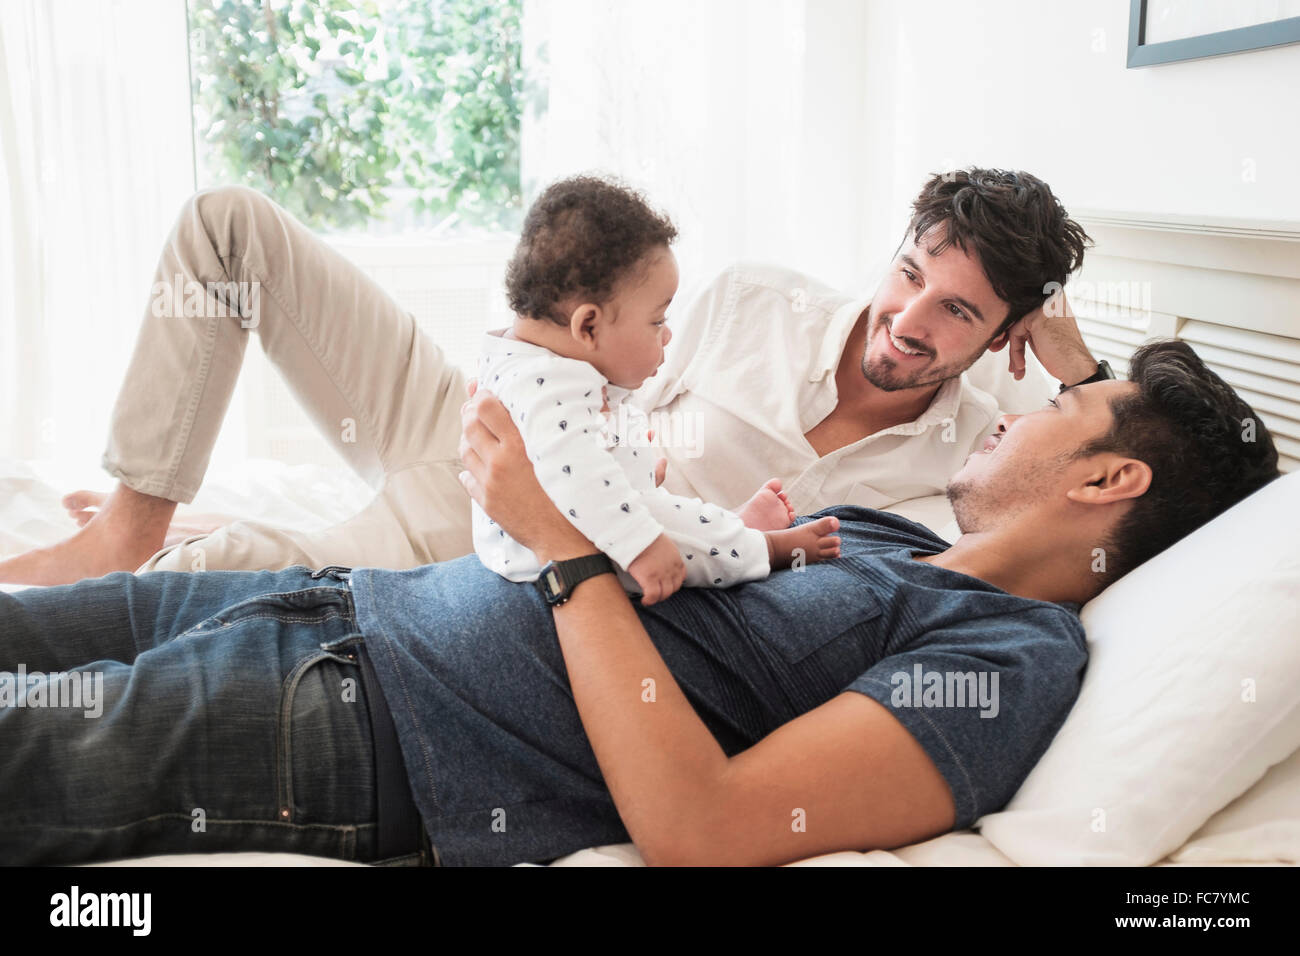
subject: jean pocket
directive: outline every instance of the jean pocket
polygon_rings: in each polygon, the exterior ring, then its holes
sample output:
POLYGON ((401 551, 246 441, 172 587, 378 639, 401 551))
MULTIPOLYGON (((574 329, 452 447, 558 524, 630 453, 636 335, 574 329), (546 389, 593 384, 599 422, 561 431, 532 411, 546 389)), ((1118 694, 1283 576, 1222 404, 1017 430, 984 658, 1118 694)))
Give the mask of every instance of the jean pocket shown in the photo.
POLYGON ((284 679, 281 688, 276 740, 278 820, 284 823, 333 826, 354 826, 373 817, 373 774, 370 724, 356 649, 349 637, 321 645, 319 650, 302 658, 284 679))

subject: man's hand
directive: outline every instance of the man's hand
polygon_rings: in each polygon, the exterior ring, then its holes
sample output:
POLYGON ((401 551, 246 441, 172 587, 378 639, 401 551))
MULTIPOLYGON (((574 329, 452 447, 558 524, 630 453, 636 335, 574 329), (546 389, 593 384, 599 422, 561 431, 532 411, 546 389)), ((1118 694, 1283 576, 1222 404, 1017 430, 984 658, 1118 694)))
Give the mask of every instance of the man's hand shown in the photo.
POLYGON ((649 605, 665 599, 680 588, 685 578, 685 564, 676 546, 666 534, 661 534, 628 567, 628 572, 636 581, 643 593, 642 604, 649 605))
POLYGON ((504 405, 490 392, 479 393, 471 382, 469 400, 462 407, 462 435, 458 452, 466 469, 458 475, 467 492, 507 534, 532 551, 541 564, 595 553, 597 549, 559 511, 541 487, 526 453, 522 438, 504 405))
POLYGON ((1017 380, 1023 379, 1026 369, 1025 346, 1029 346, 1048 373, 1066 385, 1074 385, 1095 373, 1098 364, 1085 343, 1064 294, 1062 289, 1047 299, 1042 306, 1019 320, 990 344, 989 350, 996 352, 1009 344, 1009 370, 1017 380))

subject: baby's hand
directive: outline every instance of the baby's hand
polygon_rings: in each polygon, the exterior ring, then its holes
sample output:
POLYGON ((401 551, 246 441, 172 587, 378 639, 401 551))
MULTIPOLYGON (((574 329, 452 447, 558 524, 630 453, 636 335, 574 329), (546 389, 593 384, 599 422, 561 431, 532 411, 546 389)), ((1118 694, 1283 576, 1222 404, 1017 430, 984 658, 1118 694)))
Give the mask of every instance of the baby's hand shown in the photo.
MULTIPOLYGON (((662 485, 666 475, 667 462, 667 458, 661 457, 656 460, 654 471, 654 483, 657 488, 662 485)), ((655 433, 653 429, 648 429, 646 434, 648 443, 653 443, 655 433)))
POLYGON ((680 588, 685 578, 685 564, 676 546, 666 534, 662 534, 631 563, 627 570, 643 591, 642 604, 649 605, 665 599, 680 588))

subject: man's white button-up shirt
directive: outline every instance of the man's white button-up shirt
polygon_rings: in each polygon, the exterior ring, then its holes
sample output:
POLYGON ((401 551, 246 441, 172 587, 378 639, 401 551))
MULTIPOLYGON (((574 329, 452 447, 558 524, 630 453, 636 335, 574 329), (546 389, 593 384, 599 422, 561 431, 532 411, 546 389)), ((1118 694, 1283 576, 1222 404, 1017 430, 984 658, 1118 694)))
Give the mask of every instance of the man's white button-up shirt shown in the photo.
MULTIPOLYGON (((926 410, 916 420, 886 428, 821 457, 804 437, 835 408, 838 398, 835 373, 849 335, 870 300, 851 298, 797 272, 767 265, 735 263, 669 319, 674 336, 666 350, 664 365, 633 394, 633 401, 649 413, 660 454, 668 459, 666 488, 732 509, 745 501, 768 477, 779 476, 797 513, 806 514, 840 503, 884 509, 909 500, 943 495, 948 480, 994 429, 999 412, 996 399, 963 376, 943 384, 926 410)), ((1043 401, 1050 395, 1044 379, 1028 385, 1043 389, 1043 401)))

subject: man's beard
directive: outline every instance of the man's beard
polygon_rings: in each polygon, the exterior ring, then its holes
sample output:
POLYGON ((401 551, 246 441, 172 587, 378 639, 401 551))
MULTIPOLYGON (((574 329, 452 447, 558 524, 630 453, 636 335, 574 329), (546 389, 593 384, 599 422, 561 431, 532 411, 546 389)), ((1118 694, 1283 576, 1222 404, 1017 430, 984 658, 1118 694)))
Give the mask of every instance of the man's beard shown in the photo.
MULTIPOLYGON (((887 354, 878 356, 874 362, 870 361, 873 340, 882 335, 888 339, 889 330, 884 321, 886 316, 871 321, 861 363, 861 370, 865 379, 881 391, 890 392, 923 387, 938 384, 957 377, 975 362, 987 347, 987 342, 965 361, 936 366, 928 362, 920 368, 909 372, 900 372, 900 361, 887 354)), ((933 361, 933 355, 925 350, 925 359, 933 361)), ((914 343, 904 342, 910 348, 918 348, 914 343)))
POLYGON ((981 508, 980 487, 976 481, 970 478, 961 480, 953 479, 946 486, 945 493, 954 515, 958 529, 963 534, 985 530, 982 526, 985 509, 981 508))
POLYGON ((944 490, 961 534, 988 531, 1013 519, 1041 498, 1045 491, 1076 458, 1070 454, 1061 454, 1044 459, 1027 458, 1021 454, 1016 461, 1005 461, 995 471, 987 468, 978 476, 951 479, 944 490))

